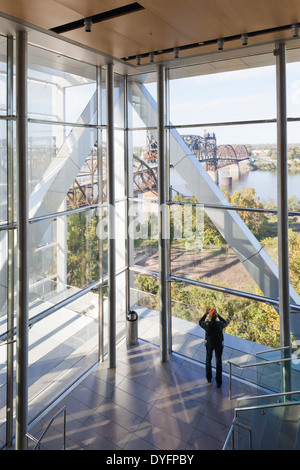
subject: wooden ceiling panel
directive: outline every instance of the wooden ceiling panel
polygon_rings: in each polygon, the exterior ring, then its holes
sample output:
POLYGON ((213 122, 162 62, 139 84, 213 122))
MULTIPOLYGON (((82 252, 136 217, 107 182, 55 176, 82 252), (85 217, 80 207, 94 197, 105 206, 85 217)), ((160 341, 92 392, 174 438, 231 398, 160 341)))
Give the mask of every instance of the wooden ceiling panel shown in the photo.
POLYGON ((81 28, 75 31, 71 31, 62 35, 63 36, 95 49, 117 58, 124 57, 124 52, 131 51, 134 56, 139 49, 140 45, 131 39, 113 31, 106 27, 106 25, 94 25, 93 27, 92 34, 85 32, 83 28, 81 28), (124 46, 125 42, 127 46, 124 46))
POLYGON ((202 41, 235 35, 245 33, 252 31, 257 31, 300 21, 300 2, 296 0, 253 0, 249 1, 233 0, 161 0, 158 2, 151 0, 140 0, 140 4, 150 11, 158 17, 172 25, 175 30, 189 36, 192 42, 202 41))
MULTIPOLYGON (((172 26, 146 10, 144 10, 122 17, 109 20, 105 22, 105 27, 110 29, 111 31, 121 35, 125 38, 133 40, 138 46, 137 54, 154 51, 163 48, 178 46, 181 44, 189 43, 189 37, 181 33, 178 33, 172 26)), ((104 24, 94 25, 100 27, 104 24)), ((127 46, 125 41, 124 47, 127 46)))
POLYGON ((66 22, 70 22, 75 21, 81 18, 81 15, 70 9, 58 4, 55 0, 1 0, 0 7, 1 12, 2 12, 32 24, 36 25, 45 29, 49 29, 61 23, 61 21, 66 22))
POLYGON ((177 32, 168 24, 164 22, 146 10, 142 10, 128 15, 108 20, 98 24, 94 24, 91 33, 86 33, 83 28, 63 34, 64 36, 82 43, 91 47, 96 43, 104 47, 106 52, 120 58, 124 57, 124 53, 129 56, 136 55, 153 51, 158 50, 163 46, 173 48, 174 46, 174 37, 176 46, 183 44, 189 43, 189 38, 177 32))
POLYGON ((79 14, 83 18, 91 16, 107 11, 120 7, 127 5, 132 2, 129 0, 87 0, 54 0, 59 4, 65 7, 70 9, 79 14))
MULTIPOLYGON (((144 10, 101 22, 93 25, 91 33, 86 33, 83 28, 65 33, 66 37, 88 46, 103 53, 119 58, 128 57, 183 46, 200 42, 214 40, 292 24, 300 22, 300 0, 155 0, 139 0, 138 3, 143 6, 144 10)), ((1 0, 0 7, 2 12, 45 29, 49 29, 130 4, 132 0, 1 0)), ((257 43, 291 36, 290 32, 282 31, 249 39, 249 44, 257 43)), ((181 57, 191 56, 216 50, 216 44, 211 44, 203 47, 188 49, 179 52, 181 57)), ((240 47, 240 41, 233 41, 229 44, 225 44, 224 48, 240 47)), ((157 60, 171 59, 170 54, 157 55, 157 60)))

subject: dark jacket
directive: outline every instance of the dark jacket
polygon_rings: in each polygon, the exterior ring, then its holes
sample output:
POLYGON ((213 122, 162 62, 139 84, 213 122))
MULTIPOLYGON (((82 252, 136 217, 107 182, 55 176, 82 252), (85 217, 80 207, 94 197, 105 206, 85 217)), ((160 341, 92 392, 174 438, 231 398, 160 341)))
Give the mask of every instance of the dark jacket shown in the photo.
POLYGON ((223 340, 223 331, 227 324, 225 320, 218 314, 215 319, 211 319, 208 321, 205 320, 208 314, 206 312, 199 321, 199 325, 204 329, 206 333, 205 338, 208 344, 214 347, 222 344, 223 340))

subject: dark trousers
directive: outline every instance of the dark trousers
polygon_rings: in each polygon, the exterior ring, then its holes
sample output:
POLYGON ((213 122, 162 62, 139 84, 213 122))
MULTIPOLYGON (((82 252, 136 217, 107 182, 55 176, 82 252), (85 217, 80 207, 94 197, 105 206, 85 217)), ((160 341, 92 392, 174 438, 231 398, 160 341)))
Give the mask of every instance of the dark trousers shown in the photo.
POLYGON ((215 351, 216 369, 216 380, 217 386, 221 386, 222 382, 222 358, 223 346, 222 344, 218 345, 212 345, 208 343, 206 345, 206 377, 209 382, 211 381, 212 377, 212 361, 213 351, 215 351))

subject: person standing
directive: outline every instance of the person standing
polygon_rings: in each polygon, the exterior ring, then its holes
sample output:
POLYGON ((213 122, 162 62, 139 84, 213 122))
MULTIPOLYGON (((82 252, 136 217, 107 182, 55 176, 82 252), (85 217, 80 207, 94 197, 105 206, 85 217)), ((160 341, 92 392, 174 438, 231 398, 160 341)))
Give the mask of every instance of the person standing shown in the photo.
POLYGON ((221 388, 222 382, 222 363, 223 341, 223 331, 227 324, 225 320, 217 313, 216 309, 206 309, 205 313, 199 321, 199 325, 205 330, 206 348, 206 377, 209 383, 212 379, 212 367, 211 363, 212 361, 213 351, 215 351, 216 369, 216 379, 217 387, 221 388))

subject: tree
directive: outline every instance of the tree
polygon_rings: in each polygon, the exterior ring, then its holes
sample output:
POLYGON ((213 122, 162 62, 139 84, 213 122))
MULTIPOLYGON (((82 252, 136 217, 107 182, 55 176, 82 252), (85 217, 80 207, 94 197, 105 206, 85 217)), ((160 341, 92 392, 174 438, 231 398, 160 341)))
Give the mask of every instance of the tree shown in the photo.
POLYGON ((288 159, 292 160, 299 159, 300 159, 300 149, 298 145, 293 145, 289 147, 288 152, 288 159))
MULTIPOLYGON (((279 317, 274 308, 264 303, 243 298, 238 298, 221 292, 205 289, 180 282, 172 282, 171 287, 171 301, 172 315, 197 324, 205 309, 213 306, 228 322, 226 329, 226 333, 275 348, 280 346, 279 317)), ((158 295, 159 287, 158 278, 147 275, 138 275, 135 280, 135 288, 143 292, 139 294, 138 305, 158 311, 159 305, 158 295)), ((261 291, 257 290, 257 295, 263 295, 261 291)))
POLYGON ((99 240, 96 231, 98 221, 98 217, 95 212, 90 219, 86 213, 79 212, 68 216, 67 247, 67 281, 68 285, 75 286, 79 288, 84 287, 87 283, 98 279, 99 271, 99 240))
MULTIPOLYGON (((270 230, 270 226, 267 218, 264 213, 245 211, 239 211, 238 213, 243 220, 251 231, 259 240, 264 237, 270 230)), ((245 188, 243 192, 235 191, 229 199, 232 206, 238 206, 250 208, 255 208, 262 209, 264 205, 258 201, 256 197, 256 191, 252 188, 245 188)))
POLYGON ((297 233, 290 229, 289 232, 289 254, 290 276, 290 281, 294 288, 300 293, 300 233, 297 233))

